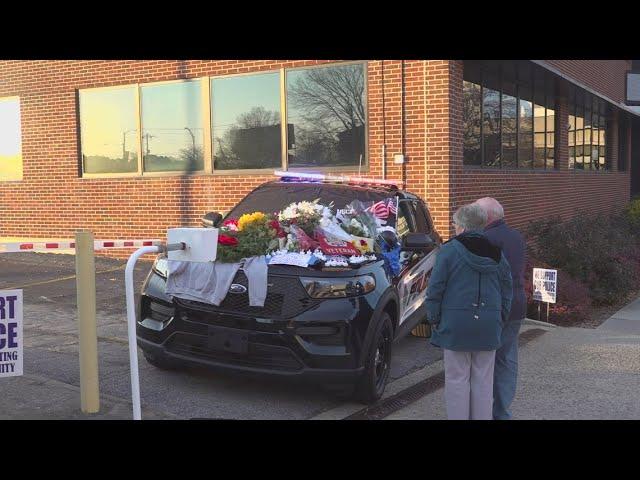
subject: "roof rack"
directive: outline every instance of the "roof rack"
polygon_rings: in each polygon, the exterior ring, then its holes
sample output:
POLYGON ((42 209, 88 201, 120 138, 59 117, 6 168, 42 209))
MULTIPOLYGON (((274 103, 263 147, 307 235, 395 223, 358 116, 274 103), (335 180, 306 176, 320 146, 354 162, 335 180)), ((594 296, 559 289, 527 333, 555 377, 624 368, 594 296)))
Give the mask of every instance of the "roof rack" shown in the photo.
POLYGON ((347 176, 340 176, 314 173, 296 172, 274 171, 274 175, 279 177, 284 181, 293 181, 300 180, 308 182, 329 183, 344 183, 354 185, 369 185, 384 186, 397 189, 402 183, 394 180, 386 180, 347 176))

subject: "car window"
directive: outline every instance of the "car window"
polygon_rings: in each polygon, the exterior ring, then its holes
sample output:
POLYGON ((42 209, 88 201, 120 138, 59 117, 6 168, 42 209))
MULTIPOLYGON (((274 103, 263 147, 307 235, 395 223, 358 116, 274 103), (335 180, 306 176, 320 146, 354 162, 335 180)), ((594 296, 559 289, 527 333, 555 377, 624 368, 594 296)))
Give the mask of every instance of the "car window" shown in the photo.
POLYGON ((414 226, 412 210, 409 202, 405 201, 399 201, 398 214, 396 226, 396 231, 399 238, 404 237, 408 233, 415 231, 414 226))
POLYGON ((429 219, 426 212, 423 203, 416 200, 411 202, 414 210, 416 229, 417 232, 424 233, 431 233, 432 228, 430 224, 429 219))

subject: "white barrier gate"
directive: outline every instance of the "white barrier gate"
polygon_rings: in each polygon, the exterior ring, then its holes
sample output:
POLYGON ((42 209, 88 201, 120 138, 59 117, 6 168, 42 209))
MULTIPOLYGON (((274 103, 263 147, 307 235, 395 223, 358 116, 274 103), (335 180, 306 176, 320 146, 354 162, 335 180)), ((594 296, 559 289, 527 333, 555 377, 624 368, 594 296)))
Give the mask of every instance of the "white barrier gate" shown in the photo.
POLYGON ((136 328, 135 299, 133 273, 135 265, 139 257, 146 254, 168 252, 169 260, 175 260, 195 262, 206 262, 215 260, 217 243, 218 230, 213 228, 177 228, 168 230, 167 238, 170 244, 157 246, 145 246, 135 251, 128 260, 125 271, 125 280, 127 315, 129 352, 133 410, 133 420, 141 420, 141 406, 136 328))

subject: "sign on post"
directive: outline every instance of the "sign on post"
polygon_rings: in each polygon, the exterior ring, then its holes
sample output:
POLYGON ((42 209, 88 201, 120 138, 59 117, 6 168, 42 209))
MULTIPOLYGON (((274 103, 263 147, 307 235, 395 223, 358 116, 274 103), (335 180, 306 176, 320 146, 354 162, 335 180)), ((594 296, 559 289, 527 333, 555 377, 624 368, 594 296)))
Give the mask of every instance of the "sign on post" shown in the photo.
POLYGON ((533 300, 548 303, 556 303, 557 285, 557 270, 538 268, 533 268, 533 300))
POLYGON ((22 290, 0 290, 0 377, 19 376, 23 375, 23 303, 22 290))

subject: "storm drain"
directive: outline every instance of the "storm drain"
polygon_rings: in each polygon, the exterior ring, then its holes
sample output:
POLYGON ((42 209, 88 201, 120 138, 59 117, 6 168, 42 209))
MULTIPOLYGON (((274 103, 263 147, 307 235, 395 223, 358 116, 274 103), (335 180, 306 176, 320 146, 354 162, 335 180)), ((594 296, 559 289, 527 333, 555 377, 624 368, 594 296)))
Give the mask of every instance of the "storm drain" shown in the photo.
MULTIPOLYGON (((361 410, 343 419, 344 420, 380 420, 405 407, 417 401, 421 398, 439 389, 444 387, 444 371, 442 371, 400 392, 372 406, 361 410)), ((519 337, 519 346, 521 347, 542 335, 548 330, 533 328, 522 333, 519 337)))

